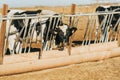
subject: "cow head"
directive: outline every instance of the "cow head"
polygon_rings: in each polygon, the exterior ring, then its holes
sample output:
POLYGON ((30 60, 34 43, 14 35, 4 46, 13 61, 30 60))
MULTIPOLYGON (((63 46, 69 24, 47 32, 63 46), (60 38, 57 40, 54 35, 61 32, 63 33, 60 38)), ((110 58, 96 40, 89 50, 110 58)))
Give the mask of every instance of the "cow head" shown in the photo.
MULTIPOLYGON (((13 26, 16 27, 18 31, 20 31, 24 25, 24 20, 22 19, 14 19, 13 21, 12 19, 11 25, 15 25, 13 26)), ((18 12, 17 11, 14 15, 14 16, 17 15, 17 16, 21 14, 18 12)))
POLYGON ((60 50, 64 50, 64 46, 69 44, 69 40, 70 36, 71 36, 76 32, 77 28, 75 27, 70 28, 67 24, 63 24, 61 25, 57 28, 53 31, 55 32, 52 31, 53 34, 56 35, 55 40, 56 45, 58 45, 58 49, 60 50))
MULTIPOLYGON (((98 20, 100 25, 101 31, 101 39, 103 42, 107 42, 109 37, 107 36, 109 36, 108 33, 111 29, 112 31, 117 32, 118 30, 118 25, 119 17, 120 15, 118 14, 103 14, 105 15, 101 14, 103 15, 98 15, 98 20)), ((96 12, 107 12, 105 13, 112 12, 119 12, 120 10, 120 6, 100 6, 96 8, 96 12)))

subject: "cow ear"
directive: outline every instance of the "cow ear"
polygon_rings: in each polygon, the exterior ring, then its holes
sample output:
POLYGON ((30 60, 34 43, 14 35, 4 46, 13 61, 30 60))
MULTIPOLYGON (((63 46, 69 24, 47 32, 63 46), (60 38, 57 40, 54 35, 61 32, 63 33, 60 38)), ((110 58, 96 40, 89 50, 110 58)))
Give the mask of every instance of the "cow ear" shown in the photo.
POLYGON ((72 31, 76 31, 78 29, 76 27, 72 27, 71 29, 72 31))
POLYGON ((77 28, 76 27, 72 27, 70 30, 72 34, 76 32, 77 28))
POLYGON ((56 36, 58 32, 54 31, 54 33, 56 36))
POLYGON ((50 31, 51 34, 56 35, 58 32, 56 30, 52 29, 50 31))
POLYGON ((6 12, 9 13, 11 11, 9 10, 6 12))
POLYGON ((37 10, 37 13, 41 13, 43 11, 41 10, 37 10))

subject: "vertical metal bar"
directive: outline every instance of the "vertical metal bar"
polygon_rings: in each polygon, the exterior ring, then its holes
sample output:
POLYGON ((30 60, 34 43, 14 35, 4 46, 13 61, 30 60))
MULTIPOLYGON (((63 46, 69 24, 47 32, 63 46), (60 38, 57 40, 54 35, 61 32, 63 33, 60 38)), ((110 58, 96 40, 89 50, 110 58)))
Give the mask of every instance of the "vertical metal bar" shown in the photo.
MULTIPOLYGON (((48 49, 46 50, 50 50, 51 46, 51 41, 53 37, 52 33, 50 36, 50 40, 48 44, 48 49)), ((52 26, 51 29, 54 29, 56 26, 55 25, 57 17, 52 17, 55 18, 53 22, 53 25, 50 26, 52 26)), ((47 31, 50 32, 50 31, 51 30, 47 31)))
POLYGON ((89 27, 88 29, 90 22, 90 20, 91 16, 88 16, 87 26, 86 27, 84 35, 84 39, 82 43, 82 45, 85 45, 86 43, 87 34, 89 27))
MULTIPOLYGON (((27 27, 28 28, 29 27, 28 34, 25 40, 26 42, 25 41, 26 46, 25 50, 23 51, 27 53, 30 51, 26 51, 28 47, 28 50, 31 48, 27 46, 31 45, 27 42, 32 38, 34 37, 31 37, 31 32, 30 31, 32 27, 33 26, 28 24, 27 27), (28 25, 29 25, 30 26, 28 26, 28 25)), ((34 29, 36 25, 36 23, 33 27, 33 31, 34 29)), ((33 33, 34 35, 34 32, 33 33)))
POLYGON ((87 32, 85 40, 85 43, 83 44, 88 45, 89 41, 89 39, 91 28, 90 29, 92 20, 92 15, 90 15, 90 19, 87 32))
POLYGON ((30 53, 32 44, 33 37, 35 26, 34 28, 35 24, 33 24, 33 28, 31 28, 32 26, 31 24, 30 28, 32 29, 32 30, 29 37, 30 37, 29 47, 28 52, 29 53, 30 53))
MULTIPOLYGON (((40 41, 41 45, 40 43, 40 49, 38 57, 39 60, 41 58, 43 53, 42 46, 43 46, 42 41, 43 36, 42 35, 43 31, 42 33, 43 29, 42 31, 42 25, 40 28, 41 32, 40 37, 41 40, 40 41)), ((39 21, 43 18, 39 17, 41 18, 38 18, 38 22, 39 21)))
MULTIPOLYGON (((9 34, 10 28, 11 26, 6 24, 6 27, 9 29, 6 31, 6 35, 4 48, 4 55, 5 55, 7 47, 9 34), (9 27, 8 28, 8 26, 9 26, 9 27), (8 32, 7 33, 7 31, 8 31, 8 32)), ((9 19, 10 25, 12 21, 12 20, 13 19, 9 19)))
POLYGON ((24 25, 22 29, 20 32, 17 36, 16 39, 17 39, 14 44, 14 48, 16 48, 13 50, 17 50, 15 49, 18 48, 18 53, 16 54, 22 53, 20 52, 21 50, 20 49, 22 44, 21 43, 19 40, 20 40, 20 36, 25 28, 24 25))
POLYGON ((109 36, 110 32, 109 31, 111 22, 113 15, 112 17, 110 13, 108 16, 107 26, 106 24, 107 28, 106 31, 107 39, 107 43, 109 40, 109 36))
POLYGON ((77 26, 80 19, 80 17, 78 16, 75 22, 74 26, 78 27, 77 26))
MULTIPOLYGON (((117 30, 120 30, 118 29, 120 25, 120 18, 119 18, 113 29, 114 32, 117 27, 117 30)), ((116 36, 115 34, 115 39, 114 40, 116 41, 118 36, 117 35, 118 33, 117 32, 119 31, 115 32, 116 36)))
POLYGON ((100 29, 100 36, 98 42, 99 43, 101 43, 102 39, 101 41, 101 33, 102 35, 101 30, 102 26, 103 26, 106 19, 105 17, 104 19, 101 23, 98 30, 100 29))
POLYGON ((94 16, 91 17, 94 17, 90 20, 92 20, 90 29, 89 40, 88 45, 90 45, 92 39, 92 35, 94 31, 95 21, 95 20, 94 16))
MULTIPOLYGON (((27 45, 26 42, 26 38, 27 40, 26 36, 27 32, 27 28, 30 27, 28 25, 29 19, 25 18, 25 31, 23 36, 23 40, 22 44, 24 41, 25 46, 24 51, 25 54, 26 52, 27 45), (24 40, 25 38, 25 42, 24 40)), ((27 17, 27 15, 24 16, 27 17)))
MULTIPOLYGON (((59 17, 55 17, 58 18, 57 23, 55 18, 54 22, 54 25, 53 23, 52 29, 56 28, 60 20, 61 16, 57 16, 59 17), (55 25, 56 22, 56 27, 55 25)), ((51 35, 50 40, 50 46, 51 46, 54 39, 54 37, 55 36, 51 35)), ((59 26, 58 25, 58 27, 59 27, 59 26)))
POLYGON ((99 43, 99 39, 100 35, 99 37, 100 28, 100 24, 98 19, 98 15, 97 14, 95 20, 96 28, 95 39, 94 43, 99 43))
POLYGON ((118 35, 118 33, 116 31, 114 41, 117 41, 118 35))
POLYGON ((91 21, 89 26, 89 30, 88 37, 87 45, 89 45, 91 41, 91 35, 93 27, 92 24, 93 26, 93 16, 91 16, 91 20, 89 21, 91 21))
MULTIPOLYGON (((115 35, 114 40, 116 41, 118 36, 117 35, 118 33, 117 32, 119 31, 115 32, 116 27, 118 31, 119 30, 118 27, 119 29, 120 19, 120 18, 119 18, 115 25, 113 29, 114 32, 112 32, 116 34, 115 35)), ((112 36, 111 39, 112 41, 112 36)))
MULTIPOLYGON (((100 26, 100 28, 101 28, 105 29, 106 25, 105 24, 107 20, 108 15, 106 15, 100 26)), ((104 34, 100 33, 103 35, 100 35, 100 41, 98 41, 103 43, 104 41, 104 36, 102 36, 106 33, 104 31, 104 34), (101 39, 101 37, 102 37, 102 38, 101 39)))
MULTIPOLYGON (((47 50, 48 49, 44 49, 47 48, 47 44, 48 40, 47 42, 49 31, 48 33, 47 31, 45 41, 43 45, 43 49, 47 50)), ((50 23, 48 27, 48 31, 50 30, 52 19, 52 17, 50 17, 50 23)), ((47 27, 47 26, 46 25, 46 27, 47 27)))

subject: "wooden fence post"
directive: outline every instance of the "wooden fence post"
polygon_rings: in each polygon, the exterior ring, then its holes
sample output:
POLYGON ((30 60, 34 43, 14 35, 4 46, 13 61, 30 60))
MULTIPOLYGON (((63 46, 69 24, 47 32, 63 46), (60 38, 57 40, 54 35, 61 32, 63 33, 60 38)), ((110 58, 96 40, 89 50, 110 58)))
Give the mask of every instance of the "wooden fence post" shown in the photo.
MULTIPOLYGON (((71 55, 71 51, 72 41, 73 36, 72 35, 69 39, 69 43, 68 50, 69 55, 71 55)), ((71 9, 71 13, 70 14, 74 15, 75 13, 76 8, 76 4, 72 4, 71 9)), ((70 17, 70 25, 69 23, 70 27, 73 27, 74 22, 74 18, 72 17, 70 17)))
POLYGON ((120 22, 118 25, 118 45, 120 48, 120 22))
POLYGON ((71 10, 71 14, 74 15, 75 13, 76 8, 76 4, 72 4, 71 10))
MULTIPOLYGON (((3 19, 2 24, 0 31, 0 64, 3 64, 3 59, 4 47, 5 39, 6 25, 6 21, 4 20, 3 19)), ((3 16, 7 15, 8 7, 8 5, 7 4, 3 4, 2 13, 3 16)))

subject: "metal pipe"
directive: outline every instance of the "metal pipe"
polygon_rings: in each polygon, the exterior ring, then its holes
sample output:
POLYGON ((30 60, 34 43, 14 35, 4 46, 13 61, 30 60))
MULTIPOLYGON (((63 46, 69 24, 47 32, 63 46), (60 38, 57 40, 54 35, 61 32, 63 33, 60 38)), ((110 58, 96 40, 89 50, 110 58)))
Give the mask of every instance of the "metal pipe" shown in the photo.
MULTIPOLYGON (((16 15, 10 18, 6 16, 4 16, 1 18, 0 19, 4 20, 11 19, 11 18, 14 19, 26 19, 24 18, 29 19, 31 19, 29 18, 34 19, 40 17, 44 18, 53 17, 59 17, 56 15, 39 15, 39 17, 36 13, 36 15, 27 15, 25 18, 23 15, 19 16, 21 15, 16 15)), ((77 13, 73 15, 64 15, 62 16, 68 17, 81 16, 85 16, 94 15, 98 15, 111 14, 119 14, 120 12, 110 12, 112 11, 109 12, 105 13, 107 12, 94 13, 77 13)))

